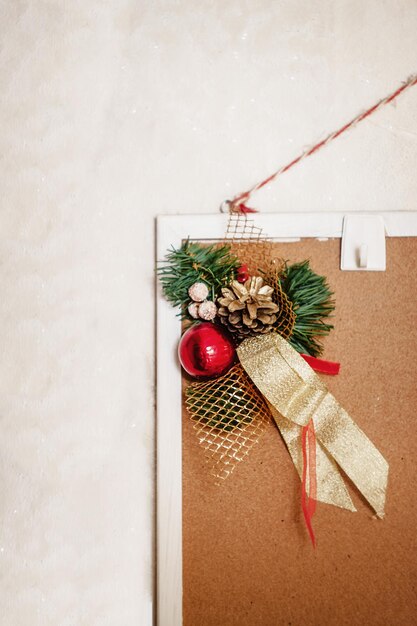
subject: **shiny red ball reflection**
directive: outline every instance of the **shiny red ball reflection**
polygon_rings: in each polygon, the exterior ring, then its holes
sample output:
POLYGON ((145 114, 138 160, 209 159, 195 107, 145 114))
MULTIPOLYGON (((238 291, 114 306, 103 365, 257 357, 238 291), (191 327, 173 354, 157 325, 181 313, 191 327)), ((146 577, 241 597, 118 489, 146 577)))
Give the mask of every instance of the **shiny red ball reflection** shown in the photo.
POLYGON ((219 376, 229 369, 236 357, 236 351, 231 336, 225 329, 212 323, 199 323, 188 329, 183 335, 179 343, 178 352, 180 363, 187 373, 194 377, 203 378, 208 378, 219 376))

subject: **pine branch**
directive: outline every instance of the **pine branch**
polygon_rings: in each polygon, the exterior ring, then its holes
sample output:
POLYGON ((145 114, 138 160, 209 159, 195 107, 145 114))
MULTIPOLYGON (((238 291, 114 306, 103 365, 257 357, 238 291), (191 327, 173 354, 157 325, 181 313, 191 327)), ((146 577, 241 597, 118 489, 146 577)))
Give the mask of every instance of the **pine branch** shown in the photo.
POLYGON ((219 294, 222 287, 228 284, 234 279, 236 271, 240 264, 237 258, 230 253, 230 247, 226 245, 217 245, 203 246, 197 243, 193 243, 188 240, 179 248, 172 248, 168 251, 165 259, 157 269, 165 297, 171 302, 174 307, 180 307, 182 319, 188 318, 187 307, 190 301, 188 290, 195 282, 203 282, 208 286, 210 293, 210 299, 215 300, 219 294))
POLYGON ((327 282, 326 278, 317 274, 310 268, 309 260, 292 265, 286 265, 281 277, 282 288, 292 302, 296 318, 292 336, 289 341, 298 352, 309 354, 313 356, 320 356, 323 350, 321 338, 327 335, 333 329, 333 325, 325 322, 326 318, 331 317, 336 305, 332 298, 333 294, 327 282))

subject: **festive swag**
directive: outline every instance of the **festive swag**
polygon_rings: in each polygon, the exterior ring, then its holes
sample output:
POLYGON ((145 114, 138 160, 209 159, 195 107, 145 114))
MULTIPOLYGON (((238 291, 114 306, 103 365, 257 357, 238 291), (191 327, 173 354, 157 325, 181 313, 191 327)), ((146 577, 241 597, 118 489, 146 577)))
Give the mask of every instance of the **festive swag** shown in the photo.
POLYGON ((276 424, 302 482, 301 504, 309 535, 315 545, 312 520, 317 500, 350 510, 355 510, 344 480, 342 472, 351 480, 379 517, 383 517, 389 464, 329 391, 317 373, 338 374, 339 364, 322 360, 323 340, 333 327, 330 322, 335 305, 333 295, 325 277, 317 275, 307 261, 295 264, 275 257, 271 243, 245 212, 231 211, 224 241, 208 245, 187 241, 178 249, 171 249, 157 270, 166 296, 179 311, 184 330, 179 346, 179 360, 187 373, 186 404, 200 442, 212 464, 212 471, 217 479, 225 479, 259 440, 271 419, 276 424))

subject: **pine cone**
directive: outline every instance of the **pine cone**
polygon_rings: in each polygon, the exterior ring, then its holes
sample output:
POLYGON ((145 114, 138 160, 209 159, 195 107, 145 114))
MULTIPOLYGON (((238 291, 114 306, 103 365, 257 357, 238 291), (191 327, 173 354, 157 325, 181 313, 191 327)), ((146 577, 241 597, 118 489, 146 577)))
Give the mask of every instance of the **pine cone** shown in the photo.
POLYGON ((219 305, 218 316, 221 322, 232 332, 242 337, 259 333, 263 334, 269 332, 276 321, 279 308, 272 300, 273 290, 271 286, 265 284, 261 276, 255 276, 247 279, 243 285, 234 280, 229 287, 222 288, 222 296, 218 300, 219 305))

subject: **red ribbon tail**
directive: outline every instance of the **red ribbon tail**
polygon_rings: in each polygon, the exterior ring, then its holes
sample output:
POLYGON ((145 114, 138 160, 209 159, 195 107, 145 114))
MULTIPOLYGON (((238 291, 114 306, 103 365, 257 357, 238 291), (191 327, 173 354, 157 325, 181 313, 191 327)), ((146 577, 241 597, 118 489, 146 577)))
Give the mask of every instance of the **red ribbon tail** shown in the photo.
POLYGON ((316 439, 313 421, 311 420, 302 430, 302 450, 303 458, 302 481, 302 508, 307 529, 314 548, 316 545, 314 531, 312 525, 312 521, 316 508, 317 487, 316 464, 316 439), (309 486, 307 493, 307 475, 309 486))
POLYGON ((314 370, 318 372, 330 375, 335 375, 339 374, 340 368, 340 363, 336 362, 333 362, 311 356, 304 354, 300 354, 303 358, 310 366, 314 370))

